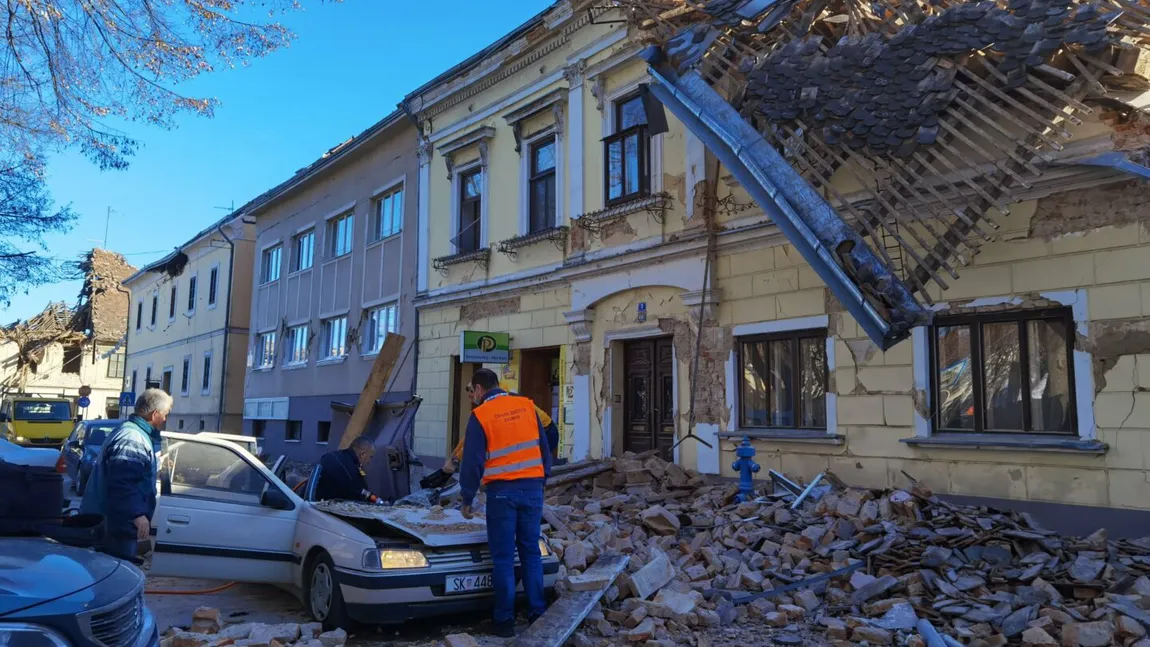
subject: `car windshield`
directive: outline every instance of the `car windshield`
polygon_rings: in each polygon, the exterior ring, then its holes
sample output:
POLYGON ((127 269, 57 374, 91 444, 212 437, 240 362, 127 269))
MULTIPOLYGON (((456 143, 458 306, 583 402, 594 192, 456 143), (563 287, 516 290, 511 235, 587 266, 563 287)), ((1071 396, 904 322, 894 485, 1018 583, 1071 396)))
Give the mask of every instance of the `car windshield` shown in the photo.
POLYGON ((89 427, 85 441, 89 445, 101 445, 105 440, 106 434, 110 433, 115 429, 115 425, 102 425, 100 426, 91 426, 89 427))
POLYGON ((68 402, 58 401, 16 401, 14 405, 14 419, 29 421, 71 421, 71 410, 68 402))

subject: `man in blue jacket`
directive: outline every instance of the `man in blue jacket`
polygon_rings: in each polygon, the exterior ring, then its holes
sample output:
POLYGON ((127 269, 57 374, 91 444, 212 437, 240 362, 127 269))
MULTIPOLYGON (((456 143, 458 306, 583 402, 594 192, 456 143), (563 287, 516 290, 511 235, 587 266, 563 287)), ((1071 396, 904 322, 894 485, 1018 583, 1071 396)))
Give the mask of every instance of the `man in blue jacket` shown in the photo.
POLYGON ((121 559, 132 561, 136 560, 138 543, 150 537, 151 519, 156 507, 157 452, 161 440, 160 435, 173 404, 172 397, 162 389, 146 389, 136 400, 133 415, 106 438, 84 494, 81 506, 81 512, 100 514, 105 517, 105 534, 100 551, 121 559))

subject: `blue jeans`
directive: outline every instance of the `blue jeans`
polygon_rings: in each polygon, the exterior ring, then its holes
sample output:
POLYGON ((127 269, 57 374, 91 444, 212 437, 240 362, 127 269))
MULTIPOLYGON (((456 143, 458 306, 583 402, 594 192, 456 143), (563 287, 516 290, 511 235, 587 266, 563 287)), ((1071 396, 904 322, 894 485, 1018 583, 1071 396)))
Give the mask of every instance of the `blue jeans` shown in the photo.
POLYGON ((125 539, 106 536, 103 538, 99 551, 119 559, 135 563, 137 552, 138 542, 135 538, 125 539))
POLYGON ((542 483, 537 479, 524 483, 513 481, 491 483, 487 487, 487 529, 490 552, 494 563, 493 574, 495 604, 494 609, 494 621, 497 626, 513 626, 515 621, 516 577, 514 559, 517 550, 522 570, 523 585, 528 601, 530 619, 542 615, 546 609, 545 589, 542 561, 538 543, 540 538, 544 495, 542 483))

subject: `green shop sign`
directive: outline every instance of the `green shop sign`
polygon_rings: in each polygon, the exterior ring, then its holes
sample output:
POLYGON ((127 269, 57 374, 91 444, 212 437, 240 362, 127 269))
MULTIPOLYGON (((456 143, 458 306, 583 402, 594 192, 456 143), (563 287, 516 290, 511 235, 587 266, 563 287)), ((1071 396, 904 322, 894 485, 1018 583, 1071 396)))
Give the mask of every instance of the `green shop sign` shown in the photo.
POLYGON ((479 331, 463 331, 461 335, 461 342, 460 361, 464 363, 479 363, 506 364, 510 362, 509 343, 509 334, 479 331))

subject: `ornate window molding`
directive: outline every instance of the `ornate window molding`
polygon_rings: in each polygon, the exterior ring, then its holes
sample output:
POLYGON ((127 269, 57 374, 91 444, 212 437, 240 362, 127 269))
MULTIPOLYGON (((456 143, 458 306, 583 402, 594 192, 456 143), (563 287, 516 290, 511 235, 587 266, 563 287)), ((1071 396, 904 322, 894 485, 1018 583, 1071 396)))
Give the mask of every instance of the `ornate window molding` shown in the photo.
POLYGON ((438 151, 444 158, 447 169, 447 180, 453 179, 454 158, 455 154, 474 145, 478 145, 481 163, 486 172, 487 165, 489 140, 495 136, 496 132, 494 127, 486 126, 462 135, 439 146, 438 151))

